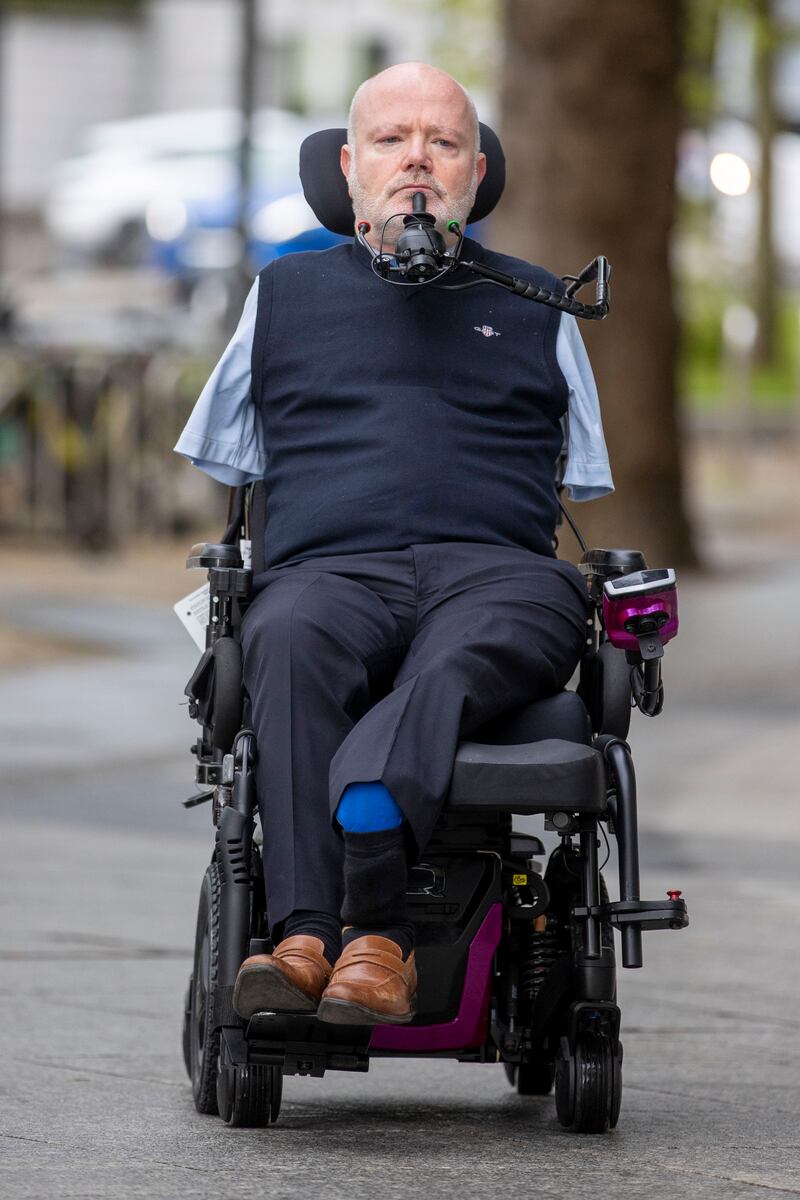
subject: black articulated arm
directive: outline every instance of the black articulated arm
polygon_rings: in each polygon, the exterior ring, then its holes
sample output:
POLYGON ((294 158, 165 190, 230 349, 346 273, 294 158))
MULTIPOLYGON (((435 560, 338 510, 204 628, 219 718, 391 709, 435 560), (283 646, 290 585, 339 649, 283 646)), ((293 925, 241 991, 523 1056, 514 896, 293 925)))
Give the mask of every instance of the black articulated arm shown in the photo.
POLYGON ((577 277, 563 277, 571 283, 563 295, 535 285, 517 277, 497 271, 481 263, 459 259, 459 265, 523 297, 589 320, 602 320, 609 312, 609 289, 610 265, 605 257, 599 256, 577 277), (588 305, 573 299, 574 289, 596 280, 596 303, 588 305))
POLYGON ((531 282, 497 270, 483 263, 460 258, 464 235, 458 222, 454 220, 448 221, 448 231, 458 237, 455 253, 447 256, 444 239, 435 227, 435 217, 426 211, 426 198, 424 192, 414 192, 412 199, 412 214, 394 214, 384 222, 378 252, 374 251, 365 238, 371 226, 364 220, 357 225, 357 240, 370 253, 372 269, 383 280, 395 286, 433 286, 441 288, 461 289, 475 284, 449 284, 442 281, 458 267, 466 269, 479 277, 474 283, 485 282, 500 286, 522 297, 560 310, 587 320, 601 320, 607 315, 610 305, 609 283, 611 268, 606 257, 598 256, 576 276, 563 276, 568 286, 563 294, 535 285, 531 282), (397 240, 393 257, 383 251, 383 241, 386 225, 396 217, 402 217, 404 228, 397 240), (585 304, 573 298, 580 288, 592 282, 596 283, 595 304, 585 304), (389 279, 389 273, 395 269, 402 279, 389 279))

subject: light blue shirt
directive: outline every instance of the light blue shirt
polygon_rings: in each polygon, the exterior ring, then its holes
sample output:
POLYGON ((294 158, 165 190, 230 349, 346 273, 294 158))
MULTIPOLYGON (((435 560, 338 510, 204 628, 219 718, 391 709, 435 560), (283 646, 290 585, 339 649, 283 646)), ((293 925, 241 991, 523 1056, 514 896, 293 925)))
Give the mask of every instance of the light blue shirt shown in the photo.
MULTIPOLYGON (((262 426, 251 399, 251 360, 258 296, 258 278, 247 297, 237 329, 206 384, 174 449, 220 483, 239 487, 264 478, 268 462, 262 426)), ((564 481, 570 498, 577 501, 595 500, 614 491, 602 426, 598 396, 592 370, 575 318, 562 312, 557 339, 557 360, 568 386, 568 460, 564 481)))

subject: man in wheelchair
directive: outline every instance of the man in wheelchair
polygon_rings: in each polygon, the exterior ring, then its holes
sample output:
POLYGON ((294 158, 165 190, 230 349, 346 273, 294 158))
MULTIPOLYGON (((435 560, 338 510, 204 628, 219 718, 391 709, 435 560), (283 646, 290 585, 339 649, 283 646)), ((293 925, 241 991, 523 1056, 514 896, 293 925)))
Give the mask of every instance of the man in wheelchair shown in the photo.
MULTIPOLYGON (((246 533, 252 548, 252 580, 228 545, 196 548, 190 562, 210 568, 213 607, 206 655, 187 690, 210 728, 221 697, 202 700, 204 686, 223 687, 223 642, 241 645, 246 717, 198 742, 198 775, 214 786, 221 907, 237 878, 254 891, 234 978, 210 980, 219 994, 188 1059, 201 1111, 212 1107, 203 1039, 215 1034, 217 1095, 228 1119, 247 1124, 241 1070, 283 1070, 363 1069, 371 1053, 446 1052, 478 1061, 502 1056, 520 1091, 549 1091, 558 1053, 564 1063, 559 1116, 576 1129, 614 1125, 619 1105, 619 1047, 611 925, 624 927, 629 965, 639 965, 636 939, 645 923, 637 886, 635 804, 625 738, 633 685, 645 710, 657 707, 661 619, 630 607, 634 595, 669 592, 673 582, 629 552, 591 552, 583 573, 553 553, 560 501, 554 483, 568 419, 566 485, 577 500, 612 491, 594 383, 574 317, 605 315, 571 298, 599 269, 565 282, 536 266, 488 251, 462 234, 463 227, 490 212, 503 189, 503 152, 457 81, 425 64, 402 64, 368 80, 354 96, 346 139, 335 129, 308 140, 300 156, 305 194, 327 227, 357 236, 332 250, 278 258, 259 274, 232 342, 215 369, 175 449, 221 481, 247 491, 243 514, 234 514, 229 538, 246 533), (629 581, 626 651, 598 643, 594 624, 606 578, 629 581), (246 876, 251 815, 241 800, 252 759, 261 818, 267 937, 258 937, 257 883, 246 876), (610 905, 597 869, 598 819, 617 825, 624 913, 610 905), (562 840, 543 879, 538 873, 539 839, 511 833, 510 812, 542 812, 562 840), (576 1054, 595 1064, 594 1102, 575 1081, 576 1054), (572 961, 570 981, 542 986, 566 946, 572 961), (582 657, 593 659, 580 696, 562 692, 582 657), (491 980, 505 958, 505 985, 494 997, 491 980), (249 595, 235 581, 247 574, 249 595)), ((686 923, 682 900, 647 913, 650 926, 686 923)))

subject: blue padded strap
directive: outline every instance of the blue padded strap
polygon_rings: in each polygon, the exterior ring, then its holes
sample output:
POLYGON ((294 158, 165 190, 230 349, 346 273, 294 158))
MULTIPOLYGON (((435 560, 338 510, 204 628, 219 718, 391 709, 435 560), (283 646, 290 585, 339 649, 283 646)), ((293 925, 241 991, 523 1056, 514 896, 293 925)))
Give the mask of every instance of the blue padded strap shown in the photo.
POLYGON ((346 832, 357 833, 371 833, 398 827, 403 823, 404 817, 403 813, 384 784, 379 781, 351 783, 345 788, 336 811, 336 818, 341 826, 346 832))

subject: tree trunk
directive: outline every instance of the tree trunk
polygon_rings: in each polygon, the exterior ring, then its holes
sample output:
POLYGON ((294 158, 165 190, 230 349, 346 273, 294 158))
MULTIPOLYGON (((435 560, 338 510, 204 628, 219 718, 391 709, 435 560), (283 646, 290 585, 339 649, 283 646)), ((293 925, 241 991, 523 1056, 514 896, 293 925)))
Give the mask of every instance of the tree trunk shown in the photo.
MULTIPOLYGON (((611 315, 602 323, 579 322, 597 379, 616 492, 599 503, 571 507, 591 545, 639 547, 652 565, 693 564, 695 557, 684 504, 675 380, 678 328, 671 285, 669 242, 675 207, 674 174, 680 111, 677 95, 682 9, 677 0, 504 0, 505 59, 501 97, 501 134, 509 166, 506 192, 494 222, 494 244, 500 249, 541 264, 559 274, 575 273, 600 252, 608 256, 613 269, 611 315)), ((566 531, 562 539, 565 554, 572 538, 566 531)))

